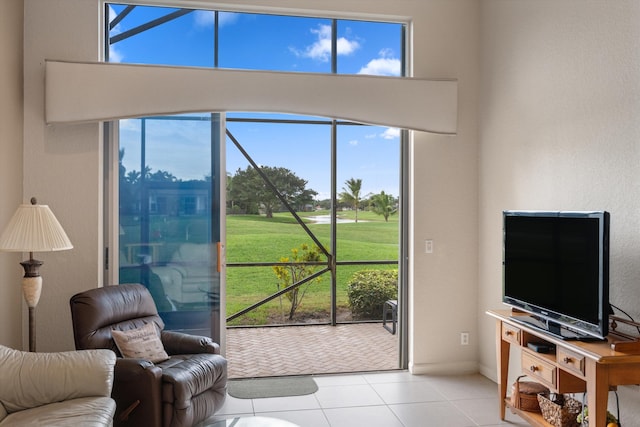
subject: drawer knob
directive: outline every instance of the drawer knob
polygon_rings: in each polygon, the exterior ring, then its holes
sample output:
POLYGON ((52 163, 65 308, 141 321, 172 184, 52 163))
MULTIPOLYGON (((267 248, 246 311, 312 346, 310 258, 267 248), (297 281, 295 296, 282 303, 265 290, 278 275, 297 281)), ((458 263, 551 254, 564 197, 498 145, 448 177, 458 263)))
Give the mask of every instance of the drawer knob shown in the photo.
POLYGON ((536 372, 538 369, 535 365, 531 365, 533 366, 529 366, 531 367, 529 368, 531 372, 536 372))
POLYGON ((567 356, 565 356, 563 360, 564 363, 567 364, 571 363, 572 362, 572 358, 571 358, 567 356))
POLYGON ((511 331, 505 331, 505 335, 508 336, 514 335, 513 334, 513 332, 511 331))

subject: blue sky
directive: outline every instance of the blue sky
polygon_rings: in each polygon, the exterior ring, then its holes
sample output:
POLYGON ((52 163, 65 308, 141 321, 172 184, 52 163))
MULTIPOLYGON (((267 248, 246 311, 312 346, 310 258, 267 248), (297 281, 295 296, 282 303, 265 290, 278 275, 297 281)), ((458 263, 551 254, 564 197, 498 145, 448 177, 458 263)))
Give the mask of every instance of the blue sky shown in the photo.
MULTIPOLYGON (((295 18, 283 16, 236 13, 220 13, 219 52, 219 67, 302 72, 330 72, 331 20, 322 18, 295 18)), ((259 165, 286 167, 308 182, 308 186, 319 193, 318 199, 329 197, 329 126, 315 126, 231 123, 227 126, 259 165)), ((209 11, 196 11, 112 45, 109 52, 110 61, 116 62, 213 67, 214 38, 213 13, 209 11)), ((385 192, 398 196, 399 130, 383 127, 345 126, 338 129, 338 192, 349 178, 363 179, 363 194, 385 192)), ((338 73, 388 75, 400 75, 401 25, 340 20, 337 27, 338 73)), ((155 170, 167 170, 182 179, 199 179, 210 173, 208 126, 201 122, 170 122, 148 121, 147 126, 147 163, 155 170)), ((125 148, 124 164, 127 170, 140 170, 139 133, 139 120, 123 120, 121 124, 121 146, 125 148)), ((164 8, 138 7, 111 31, 111 36, 121 33, 172 11, 164 8)), ((232 145, 227 144, 226 170, 232 173, 248 164, 232 145)), ((292 116, 229 113, 230 117, 267 117, 292 118, 292 116)), ((123 6, 114 4, 111 9, 111 19, 123 6)))

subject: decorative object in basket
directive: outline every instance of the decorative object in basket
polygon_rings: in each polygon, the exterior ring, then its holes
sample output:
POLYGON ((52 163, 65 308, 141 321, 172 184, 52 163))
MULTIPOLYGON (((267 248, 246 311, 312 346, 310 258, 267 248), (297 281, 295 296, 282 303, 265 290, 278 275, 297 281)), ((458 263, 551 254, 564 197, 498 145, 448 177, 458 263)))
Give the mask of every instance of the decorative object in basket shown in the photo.
POLYGON ((535 382, 527 381, 519 381, 526 376, 522 375, 517 378, 512 387, 511 400, 511 404, 514 408, 530 412, 541 412, 537 396, 539 394, 549 395, 549 389, 543 385, 535 382))
MULTIPOLYGON (((611 412, 607 411, 606 422, 606 427, 621 427, 620 416, 619 396, 618 395, 617 390, 613 390, 616 400, 617 413, 617 417, 612 414, 611 412)), ((586 395, 587 394, 583 395, 583 400, 582 404, 583 408, 581 412, 577 418, 577 422, 583 427, 588 427, 589 423, 588 408, 585 403, 586 395)))
POLYGON ((577 420, 578 415, 581 413, 582 405, 579 401, 570 396, 561 394, 552 394, 547 397, 539 393, 537 397, 543 418, 555 427, 580 427, 580 424, 577 420))

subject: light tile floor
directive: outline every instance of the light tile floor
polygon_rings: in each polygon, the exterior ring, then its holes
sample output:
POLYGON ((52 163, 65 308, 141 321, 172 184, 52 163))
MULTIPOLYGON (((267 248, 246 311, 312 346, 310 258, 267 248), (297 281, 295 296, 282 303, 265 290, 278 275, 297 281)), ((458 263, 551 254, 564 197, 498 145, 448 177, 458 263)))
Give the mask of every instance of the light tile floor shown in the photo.
POLYGON ((497 385, 482 375, 438 376, 413 375, 406 371, 393 372, 326 375, 313 375, 320 389, 312 395, 282 398, 252 399, 239 399, 228 396, 224 406, 209 422, 241 416, 259 416, 283 419, 303 427, 378 427, 415 427, 436 426, 459 427, 510 425, 523 427, 529 425, 507 410, 507 422, 501 422, 498 415, 497 385))

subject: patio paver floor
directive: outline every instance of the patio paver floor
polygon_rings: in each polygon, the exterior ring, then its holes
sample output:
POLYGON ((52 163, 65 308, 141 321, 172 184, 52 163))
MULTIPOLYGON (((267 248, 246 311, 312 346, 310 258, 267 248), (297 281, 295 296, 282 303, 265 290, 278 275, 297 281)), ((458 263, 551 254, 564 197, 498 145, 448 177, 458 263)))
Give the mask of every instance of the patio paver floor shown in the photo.
POLYGON ((383 328, 381 323, 357 323, 355 324, 287 326, 247 328, 228 328, 226 332, 227 346, 228 374, 229 378, 245 378, 296 375, 378 371, 399 369, 399 361, 398 334, 393 335, 383 328))

